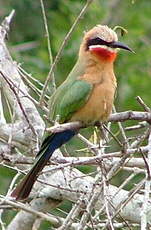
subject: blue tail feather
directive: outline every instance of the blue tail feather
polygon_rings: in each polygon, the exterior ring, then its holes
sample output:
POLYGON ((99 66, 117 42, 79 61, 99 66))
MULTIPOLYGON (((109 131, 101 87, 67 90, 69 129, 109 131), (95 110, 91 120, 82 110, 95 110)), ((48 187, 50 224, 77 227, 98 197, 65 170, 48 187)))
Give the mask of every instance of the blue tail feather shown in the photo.
POLYGON ((55 133, 51 139, 51 142, 49 143, 49 147, 48 145, 46 152, 44 153, 49 156, 47 156, 49 160, 49 158, 55 150, 61 147, 61 146, 67 142, 76 134, 75 131, 71 130, 67 130, 62 132, 56 133, 55 133))
POLYGON ((13 191, 11 195, 11 196, 16 198, 16 200, 21 200, 27 198, 39 174, 39 173, 44 167, 45 166, 52 155, 54 151, 70 140, 75 134, 76 136, 77 131, 73 130, 66 130, 61 132, 52 134, 51 135, 46 137, 43 142, 39 151, 36 157, 36 161, 33 166, 29 172, 17 186, 13 191))

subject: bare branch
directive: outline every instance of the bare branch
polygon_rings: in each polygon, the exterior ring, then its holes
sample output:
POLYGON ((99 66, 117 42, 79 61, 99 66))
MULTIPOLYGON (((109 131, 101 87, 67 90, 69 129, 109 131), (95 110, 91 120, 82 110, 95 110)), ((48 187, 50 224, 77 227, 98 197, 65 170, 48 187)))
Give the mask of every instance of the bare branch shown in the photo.
POLYGON ((147 112, 130 111, 125 111, 127 112, 124 112, 113 114, 110 116, 109 121, 115 122, 120 121, 122 122, 127 120, 131 120, 146 121, 151 121, 151 113, 147 112))
MULTIPOLYGON (((127 120, 132 120, 147 121, 151 121, 151 113, 149 112, 145 112, 131 111, 128 111, 124 112, 111 114, 109 120, 107 121, 114 122, 119 122, 119 121, 123 122, 127 120)), ((80 122, 76 121, 78 122, 70 122, 63 124, 58 124, 49 128, 46 129, 47 132, 53 132, 55 133, 63 131, 67 129, 76 129, 85 128, 86 126, 80 122)), ((95 124, 90 124, 93 125, 95 124)))
POLYGON ((15 217, 11 223, 8 227, 7 230, 14 230, 12 229, 18 230, 22 229, 23 230, 28 230, 32 228, 32 226, 38 216, 39 217, 51 222, 53 221, 52 217, 40 211, 47 209, 47 207, 48 203, 51 207, 51 208, 56 206, 57 204, 58 206, 59 201, 54 201, 50 203, 48 202, 45 201, 45 199, 40 199, 32 201, 30 206, 28 206, 19 202, 17 203, 13 201, 10 201, 10 200, 3 197, 3 199, 1 196, 1 202, 4 204, 8 204, 17 209, 21 209, 24 211, 19 212, 15 217), (24 222, 23 220, 24 218, 24 222), (26 221, 26 225, 25 223, 26 221))
POLYGON ((151 187, 151 174, 150 176, 151 170, 151 133, 150 133, 148 141, 148 146, 149 150, 147 160, 144 156, 144 160, 146 165, 147 170, 146 171, 146 178, 145 185, 144 198, 144 202, 142 207, 141 216, 141 230, 147 230, 147 215, 149 202, 149 198, 151 187))

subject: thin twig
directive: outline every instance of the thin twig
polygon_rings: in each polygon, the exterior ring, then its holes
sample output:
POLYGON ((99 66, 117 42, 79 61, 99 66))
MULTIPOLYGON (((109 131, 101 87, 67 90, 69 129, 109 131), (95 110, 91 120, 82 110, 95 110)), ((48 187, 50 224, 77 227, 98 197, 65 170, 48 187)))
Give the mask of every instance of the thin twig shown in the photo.
POLYGON ((119 121, 123 122, 127 120, 132 120, 147 121, 151 122, 151 114, 150 112, 146 112, 130 111, 124 111, 126 112, 122 112, 113 114, 110 115, 109 121, 115 122, 119 121))
POLYGON ((112 223, 111 213, 109 205, 110 196, 109 195, 108 189, 107 182, 104 175, 103 176, 103 185, 104 199, 104 203, 107 216, 107 217, 109 224, 108 223, 109 229, 114 230, 113 221, 112 223))
POLYGON ((110 134, 119 146, 122 147, 123 145, 122 144, 114 134, 104 125, 103 124, 104 129, 110 134))
POLYGON ((83 195, 83 197, 82 195, 78 201, 77 201, 75 205, 73 205, 72 209, 70 211, 65 220, 60 228, 57 229, 60 230, 68 230, 77 216, 78 216, 81 210, 81 208, 83 204, 83 200, 85 195, 83 195))
POLYGON ((150 108, 148 107, 140 96, 137 96, 136 99, 146 112, 151 112, 150 108))
POLYGON ((17 92, 16 91, 12 85, 8 80, 6 76, 4 75, 2 71, 0 71, 0 73, 8 84, 10 88, 13 92, 17 100, 19 106, 28 124, 34 135, 37 136, 37 134, 35 130, 28 117, 25 110, 24 109, 21 102, 17 92))
POLYGON ((85 5, 82 9, 75 21, 71 27, 69 31, 65 37, 57 54, 52 65, 46 80, 43 88, 43 91, 42 91, 39 103, 41 104, 42 102, 47 89, 48 84, 52 77, 52 73, 53 73, 56 66, 58 62, 59 61, 63 50, 71 36, 71 35, 73 32, 75 28, 86 12, 86 11, 89 6, 93 1, 94 0, 87 0, 86 4, 85 5))
POLYGON ((130 126, 124 128, 125 131, 135 131, 133 130, 137 131, 136 130, 148 127, 148 124, 144 121, 145 122, 140 122, 140 123, 136 125, 130 126))
POLYGON ((9 77, 0 70, 0 75, 1 73, 3 77, 4 76, 5 79, 8 84, 11 85, 14 90, 15 90, 15 88, 19 90, 20 93, 21 92, 25 98, 26 96, 30 101, 31 99, 31 101, 34 105, 39 107, 40 108, 46 113, 48 113, 48 109, 45 107, 41 105, 32 97, 28 94, 26 93, 25 95, 25 92, 20 88, 18 89, 17 85, 15 84, 14 83, 9 77))
POLYGON ((20 64, 17 65, 18 71, 21 75, 26 76, 32 80, 34 82, 40 87, 42 88, 44 85, 37 79, 30 74, 25 71, 21 66, 20 64))
POLYGON ((148 156, 147 160, 142 152, 142 154, 144 161, 146 165, 146 176, 145 187, 144 196, 144 200, 142 208, 141 217, 141 230, 147 230, 147 211, 149 202, 149 198, 151 185, 151 131, 148 139, 148 145, 149 149, 148 156))
MULTIPOLYGON (((52 66, 53 60, 51 47, 50 43, 50 39, 48 27, 47 20, 46 16, 45 9, 43 1, 44 0, 40 0, 40 1, 42 12, 44 23, 46 33, 47 41, 48 52, 49 56, 50 66, 52 66)), ((55 72, 52 72, 51 77, 53 89, 54 92, 56 88, 54 73, 55 72)))
MULTIPOLYGON (((134 187, 136 188, 131 189, 131 191, 125 196, 127 197, 123 197, 123 201, 116 207, 116 210, 114 206, 112 206, 115 210, 115 212, 113 216, 112 215, 112 220, 118 215, 120 214, 121 210, 125 209, 124 208, 128 203, 141 188, 144 184, 145 180, 144 178, 141 182, 139 182, 137 186, 134 187)), ((105 227, 108 225, 109 221, 107 222, 105 227)))
MULTIPOLYGON (((124 129, 120 121, 119 120, 118 125, 120 130, 123 138, 124 139, 124 143, 127 145, 128 145, 127 147, 129 147, 129 145, 128 140, 125 133, 124 129)), ((113 112, 116 113, 117 112, 115 106, 113 106, 113 112)))
POLYGON ((102 192, 101 179, 99 174, 97 174, 95 180, 93 187, 92 186, 92 191, 90 193, 86 203, 87 204, 84 212, 79 223, 79 225, 77 229, 79 230, 83 230, 87 223, 89 218, 90 218, 91 214, 92 211, 99 197, 101 196, 102 192))
MULTIPOLYGON (((50 214, 49 215, 45 214, 42 212, 37 211, 32 208, 31 207, 21 203, 21 202, 12 201, 1 195, 0 194, 0 199, 2 203, 3 201, 3 204, 8 204, 17 209, 21 209, 27 212, 37 216, 38 217, 42 218, 50 222, 50 223, 52 222, 52 218, 50 214)), ((60 223, 62 222, 61 219, 61 217, 60 219, 59 217, 60 223)))
POLYGON ((4 110, 2 100, 2 89, 0 85, 0 125, 5 124, 6 124, 6 120, 4 114, 4 110))

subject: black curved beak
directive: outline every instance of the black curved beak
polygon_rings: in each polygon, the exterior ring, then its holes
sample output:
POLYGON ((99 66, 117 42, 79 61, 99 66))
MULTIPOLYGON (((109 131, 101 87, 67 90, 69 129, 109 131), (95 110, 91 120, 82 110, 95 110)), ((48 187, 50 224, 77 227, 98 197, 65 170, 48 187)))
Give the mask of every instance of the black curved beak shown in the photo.
POLYGON ((114 41, 112 42, 111 42, 109 46, 112 48, 119 48, 127 50, 134 53, 134 51, 129 47, 123 43, 118 41, 114 41))

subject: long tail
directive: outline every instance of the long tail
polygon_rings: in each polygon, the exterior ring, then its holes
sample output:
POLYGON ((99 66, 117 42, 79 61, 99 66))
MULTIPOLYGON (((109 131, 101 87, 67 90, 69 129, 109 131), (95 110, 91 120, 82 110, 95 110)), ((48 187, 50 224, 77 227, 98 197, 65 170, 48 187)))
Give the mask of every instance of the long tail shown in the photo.
POLYGON ((77 132, 72 130, 66 130, 61 132, 53 134, 45 138, 38 153, 36 157, 37 159, 30 171, 28 173, 21 181, 13 191, 11 194, 11 196, 15 198, 17 200, 22 200, 27 198, 39 174, 39 173, 44 167, 45 166, 55 150, 60 147, 72 138, 77 132))

